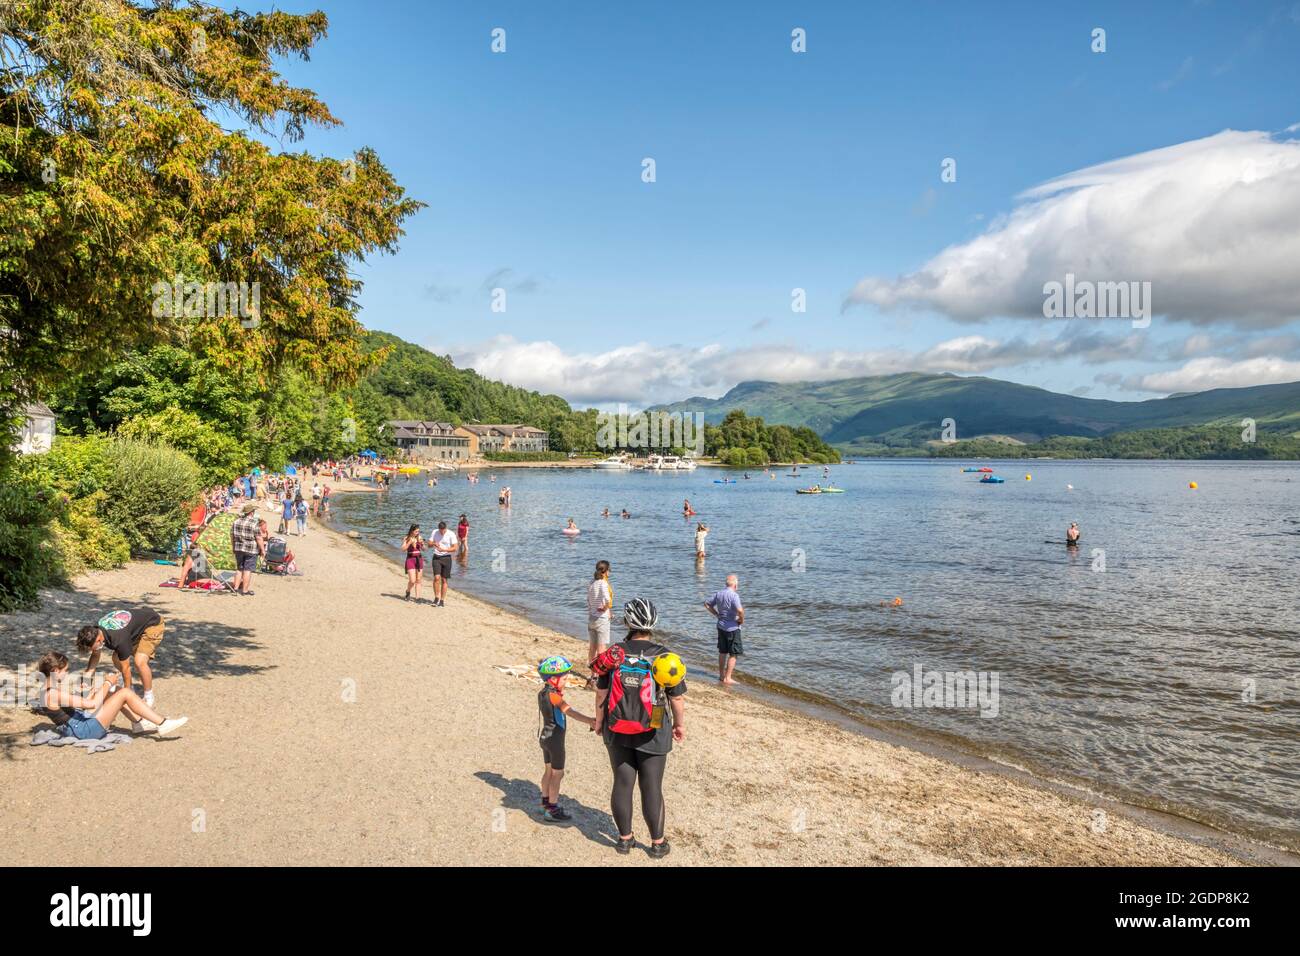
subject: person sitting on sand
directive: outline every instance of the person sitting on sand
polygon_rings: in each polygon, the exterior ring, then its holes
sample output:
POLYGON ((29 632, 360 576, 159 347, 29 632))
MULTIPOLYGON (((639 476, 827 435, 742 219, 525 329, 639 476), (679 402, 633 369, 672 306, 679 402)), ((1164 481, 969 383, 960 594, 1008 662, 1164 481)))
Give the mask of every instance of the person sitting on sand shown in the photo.
POLYGON ((544 760, 544 771, 540 783, 542 815, 545 822, 564 822, 572 819, 570 814, 558 806, 559 788, 564 775, 566 759, 565 742, 568 717, 595 729, 596 719, 575 711, 563 696, 568 673, 572 670, 572 663, 562 656, 552 656, 538 663, 538 672, 545 683, 538 694, 538 704, 541 720, 539 738, 544 760))
POLYGON ((1066 533, 1066 538, 1067 544, 1077 545, 1079 543, 1080 535, 1080 531, 1076 522, 1072 522, 1069 527, 1066 533))
POLYGON ((138 608, 133 610, 119 609, 103 615, 96 624, 83 626, 79 631, 76 642, 78 649, 89 654, 85 670, 87 674, 93 674, 97 668, 103 648, 108 647, 112 653, 114 663, 123 678, 123 687, 130 688, 132 684, 132 662, 140 673, 144 700, 150 707, 154 704, 153 681, 150 663, 163 639, 166 623, 155 610, 138 608))
POLYGON ((39 698, 38 714, 52 720, 60 736, 92 740, 103 739, 119 713, 124 712, 132 722, 132 731, 136 733, 156 732, 161 736, 169 735, 186 723, 188 718, 166 719, 128 687, 118 686, 122 678, 113 672, 88 697, 73 693, 65 686, 69 673, 69 659, 57 650, 43 654, 37 668, 48 681, 39 698))

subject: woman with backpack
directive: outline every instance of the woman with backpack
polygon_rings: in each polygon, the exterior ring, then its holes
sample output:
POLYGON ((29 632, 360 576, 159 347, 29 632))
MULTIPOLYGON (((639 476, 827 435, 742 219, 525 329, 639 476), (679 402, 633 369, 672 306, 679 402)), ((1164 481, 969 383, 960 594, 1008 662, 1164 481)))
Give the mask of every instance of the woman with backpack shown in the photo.
POLYGON ((639 787, 643 816, 652 840, 647 853, 656 860, 667 856, 671 848, 665 837, 665 813, 662 789, 667 757, 674 742, 684 740, 684 696, 687 689, 680 659, 652 639, 658 613, 651 602, 638 598, 624 604, 623 622, 629 630, 625 640, 602 653, 591 666, 598 674, 595 730, 600 731, 609 755, 614 777, 611 796, 611 809, 618 832, 617 853, 627 855, 636 843, 632 831, 633 791, 639 787), (671 666, 655 666, 656 659, 671 666))

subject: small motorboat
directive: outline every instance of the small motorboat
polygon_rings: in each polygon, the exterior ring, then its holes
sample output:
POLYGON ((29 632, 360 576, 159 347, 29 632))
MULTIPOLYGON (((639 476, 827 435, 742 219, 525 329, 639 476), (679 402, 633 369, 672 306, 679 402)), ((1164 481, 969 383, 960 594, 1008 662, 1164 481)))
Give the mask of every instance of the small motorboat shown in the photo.
POLYGON ((982 483, 998 484, 1005 483, 1005 479, 992 474, 988 474, 978 480, 982 483))

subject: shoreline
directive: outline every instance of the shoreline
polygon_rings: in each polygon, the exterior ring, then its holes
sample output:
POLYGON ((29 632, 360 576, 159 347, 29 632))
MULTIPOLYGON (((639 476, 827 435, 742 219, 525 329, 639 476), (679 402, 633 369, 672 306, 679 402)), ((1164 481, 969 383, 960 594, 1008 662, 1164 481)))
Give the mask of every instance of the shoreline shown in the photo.
MULTIPOLYGON (((1134 798, 1094 789, 1086 781, 1052 777, 1040 768, 1025 768, 982 753, 974 742, 897 723, 879 722, 835 706, 814 693, 742 673, 736 675, 739 684, 731 691, 721 691, 712 676, 696 679, 719 692, 739 695, 773 708, 830 724, 872 741, 906 749, 969 770, 990 773, 1109 812, 1120 812, 1164 834, 1219 848, 1241 862, 1256 865, 1300 866, 1300 852, 1247 834, 1220 827, 1180 813, 1135 802, 1134 798)), ((586 639, 578 634, 578 626, 565 629, 532 619, 527 611, 496 602, 490 595, 460 591, 459 595, 475 600, 501 613, 574 642, 574 653, 585 653, 586 639)), ((711 676, 713 662, 683 654, 686 664, 711 676)), ((362 538, 350 540, 371 555, 383 560, 378 551, 362 538)))
MULTIPOLYGON (((600 741, 574 727, 562 800, 575 815, 573 826, 548 828, 533 813, 541 764, 535 738, 537 682, 500 671, 582 643, 454 589, 445 609, 403 603, 401 568, 340 531, 315 522, 304 539, 290 538, 306 574, 303 578, 256 577, 254 598, 179 593, 155 587, 169 569, 141 562, 79 578, 71 592, 50 592, 45 610, 0 617, 0 668, 35 659, 46 645, 69 651, 76 625, 100 607, 150 603, 170 622, 156 670, 160 705, 191 716, 191 724, 173 740, 142 739, 103 756, 28 747, 26 738, 39 719, 9 706, 0 722, 0 826, 15 835, 0 852, 6 863, 141 863, 191 865, 286 863, 541 865, 558 854, 576 863, 656 865, 641 853, 619 859, 609 846, 608 766, 600 741), (148 785, 151 825, 142 829, 106 813, 86 820, 84 800, 109 801, 121 776, 148 785), (355 688, 356 704, 338 700, 340 681, 355 688), (201 809, 209 825, 196 837, 191 823, 201 809), (84 839, 58 839, 73 824, 84 839)), ((1153 812, 1092 796, 1055 792, 1047 781, 1017 779, 999 764, 969 765, 762 699, 762 693, 727 691, 704 679, 689 682, 686 741, 674 748, 665 785, 672 864, 791 865, 914 864, 1168 865, 1297 864, 1295 855, 1206 827, 1173 834, 1153 812)), ((574 685, 568 693, 576 710, 590 713, 592 696, 574 685)))

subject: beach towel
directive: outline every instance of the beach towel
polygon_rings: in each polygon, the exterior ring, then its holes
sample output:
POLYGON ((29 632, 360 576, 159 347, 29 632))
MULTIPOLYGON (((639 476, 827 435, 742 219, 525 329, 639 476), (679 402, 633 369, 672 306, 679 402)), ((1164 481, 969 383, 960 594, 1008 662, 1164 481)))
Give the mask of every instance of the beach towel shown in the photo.
POLYGON ((210 567, 226 570, 236 570, 230 535, 230 527, 238 517, 234 512, 227 512, 215 516, 199 535, 196 543, 206 552, 210 567))
POLYGON ((113 750, 119 744, 130 744, 133 738, 126 734, 118 732, 110 732, 98 740, 82 739, 62 735, 52 729, 46 728, 35 731, 30 742, 31 746, 39 746, 46 745, 54 747, 78 746, 90 754, 113 750))

